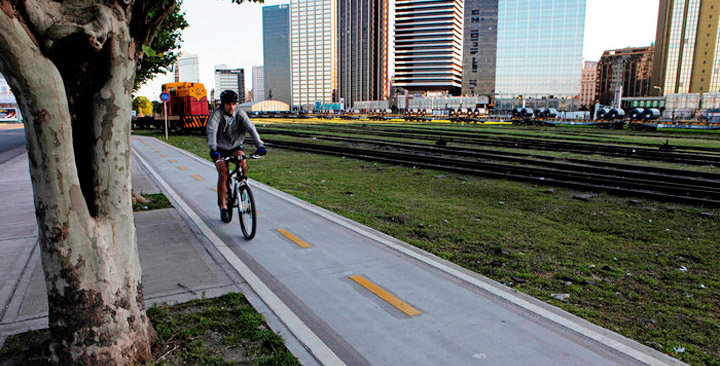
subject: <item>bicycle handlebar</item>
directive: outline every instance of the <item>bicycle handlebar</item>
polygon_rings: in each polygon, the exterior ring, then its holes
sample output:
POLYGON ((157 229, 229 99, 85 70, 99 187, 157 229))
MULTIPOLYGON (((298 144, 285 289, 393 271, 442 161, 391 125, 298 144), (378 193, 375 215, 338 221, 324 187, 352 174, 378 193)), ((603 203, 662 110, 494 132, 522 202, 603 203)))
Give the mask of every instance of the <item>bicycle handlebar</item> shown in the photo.
POLYGON ((254 154, 250 154, 252 155, 231 156, 220 159, 221 160, 227 162, 232 161, 236 161, 238 162, 243 160, 252 159, 261 159, 264 157, 254 154))

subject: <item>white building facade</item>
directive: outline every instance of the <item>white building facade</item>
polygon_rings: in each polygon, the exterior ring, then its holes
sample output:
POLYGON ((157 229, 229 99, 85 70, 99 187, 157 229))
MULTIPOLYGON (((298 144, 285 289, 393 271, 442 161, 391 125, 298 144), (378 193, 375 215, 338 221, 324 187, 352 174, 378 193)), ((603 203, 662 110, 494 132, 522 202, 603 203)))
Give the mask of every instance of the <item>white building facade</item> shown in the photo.
POLYGON ((253 93, 253 101, 261 101, 265 100, 265 92, 264 87, 265 83, 264 72, 264 66, 252 66, 252 77, 253 85, 252 89, 253 93))
POLYGON ((220 93, 225 90, 234 90, 239 96, 239 103, 245 103, 246 99, 244 76, 244 69, 231 69, 227 67, 227 65, 222 64, 215 66, 215 98, 219 98, 220 93))
POLYGON ((178 59, 175 70, 175 82, 190 82, 199 83, 199 56, 195 54, 191 54, 183 52, 178 59))
POLYGON ((292 107, 300 107, 304 109, 312 109, 316 102, 327 104, 335 102, 336 95, 336 77, 337 7, 337 1, 331 0, 291 0, 290 5, 291 63, 292 107))
POLYGON ((463 19, 464 4, 463 0, 397 0, 395 7, 395 65, 394 86, 406 89, 412 92, 441 91, 456 95, 460 93, 462 85, 463 19))

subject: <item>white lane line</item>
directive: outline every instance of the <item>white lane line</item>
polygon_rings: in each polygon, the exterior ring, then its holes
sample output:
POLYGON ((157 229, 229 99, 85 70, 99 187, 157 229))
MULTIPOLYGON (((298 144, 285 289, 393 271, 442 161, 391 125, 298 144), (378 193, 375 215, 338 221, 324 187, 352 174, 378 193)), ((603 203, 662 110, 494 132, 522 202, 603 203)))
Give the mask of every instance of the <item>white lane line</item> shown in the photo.
MULTIPOLYGON (((484 281, 458 270, 438 261, 430 254, 421 254, 411 249, 377 235, 370 229, 341 216, 308 203, 276 189, 250 179, 253 187, 286 201, 384 245, 475 286, 515 305, 598 343, 638 361, 650 366, 685 365, 687 364, 654 350, 637 342, 590 323, 571 314, 559 314, 531 302, 501 288, 491 280, 484 281), (623 341, 617 340, 602 333, 606 332, 615 336, 623 341)), ((212 163, 184 150, 175 147, 158 140, 170 148, 211 167, 212 163)))
POLYGON ((176 202, 225 258, 239 273, 263 301, 305 347, 322 365, 333 366, 341 366, 346 365, 290 308, 270 290, 268 286, 247 267, 224 242, 220 239, 170 186, 147 162, 138 152, 133 149, 135 155, 163 188, 176 202))

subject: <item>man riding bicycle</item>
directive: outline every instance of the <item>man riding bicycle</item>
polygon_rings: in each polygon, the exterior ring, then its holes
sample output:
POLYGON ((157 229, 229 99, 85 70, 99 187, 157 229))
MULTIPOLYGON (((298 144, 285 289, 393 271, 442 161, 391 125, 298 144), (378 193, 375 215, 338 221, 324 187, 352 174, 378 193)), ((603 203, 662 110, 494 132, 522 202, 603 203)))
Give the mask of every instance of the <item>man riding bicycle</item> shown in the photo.
MULTIPOLYGON (((220 210, 221 220, 226 223, 231 222, 226 200, 227 188, 228 167, 223 158, 243 155, 243 144, 247 131, 251 134, 257 149, 256 154, 261 156, 266 154, 266 149, 254 125, 244 111, 236 109, 238 101, 238 94, 232 90, 225 90, 220 95, 221 106, 212 113, 206 127, 208 143, 210 150, 210 155, 214 162, 218 172, 218 182, 217 186, 218 196, 218 203, 220 210)), ((245 160, 240 161, 243 176, 247 177, 247 165, 245 160)))

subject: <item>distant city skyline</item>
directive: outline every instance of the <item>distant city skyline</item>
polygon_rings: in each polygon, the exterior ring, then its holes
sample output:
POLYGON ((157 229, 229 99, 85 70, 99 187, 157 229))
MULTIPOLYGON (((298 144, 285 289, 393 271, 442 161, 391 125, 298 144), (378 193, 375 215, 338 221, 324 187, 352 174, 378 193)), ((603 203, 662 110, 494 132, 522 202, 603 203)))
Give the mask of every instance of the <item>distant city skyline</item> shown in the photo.
MULTIPOLYGON (((262 6, 286 4, 290 1, 267 0, 263 3, 244 3, 239 5, 226 1, 217 1, 185 0, 182 5, 186 13, 186 19, 190 25, 183 33, 182 49, 187 52, 200 55, 200 82, 204 83, 209 93, 214 87, 214 65, 223 63, 233 68, 243 68, 249 71, 252 66, 263 65, 262 28, 262 6), (241 29, 236 24, 242 24, 241 29)), ((587 6, 583 57, 590 61, 598 61, 605 50, 633 47, 649 46, 654 42, 659 4, 659 0, 587 0, 587 6)), ((158 100, 161 85, 168 80, 168 75, 159 75, 140 89, 137 94, 145 96, 153 100, 158 100)))

